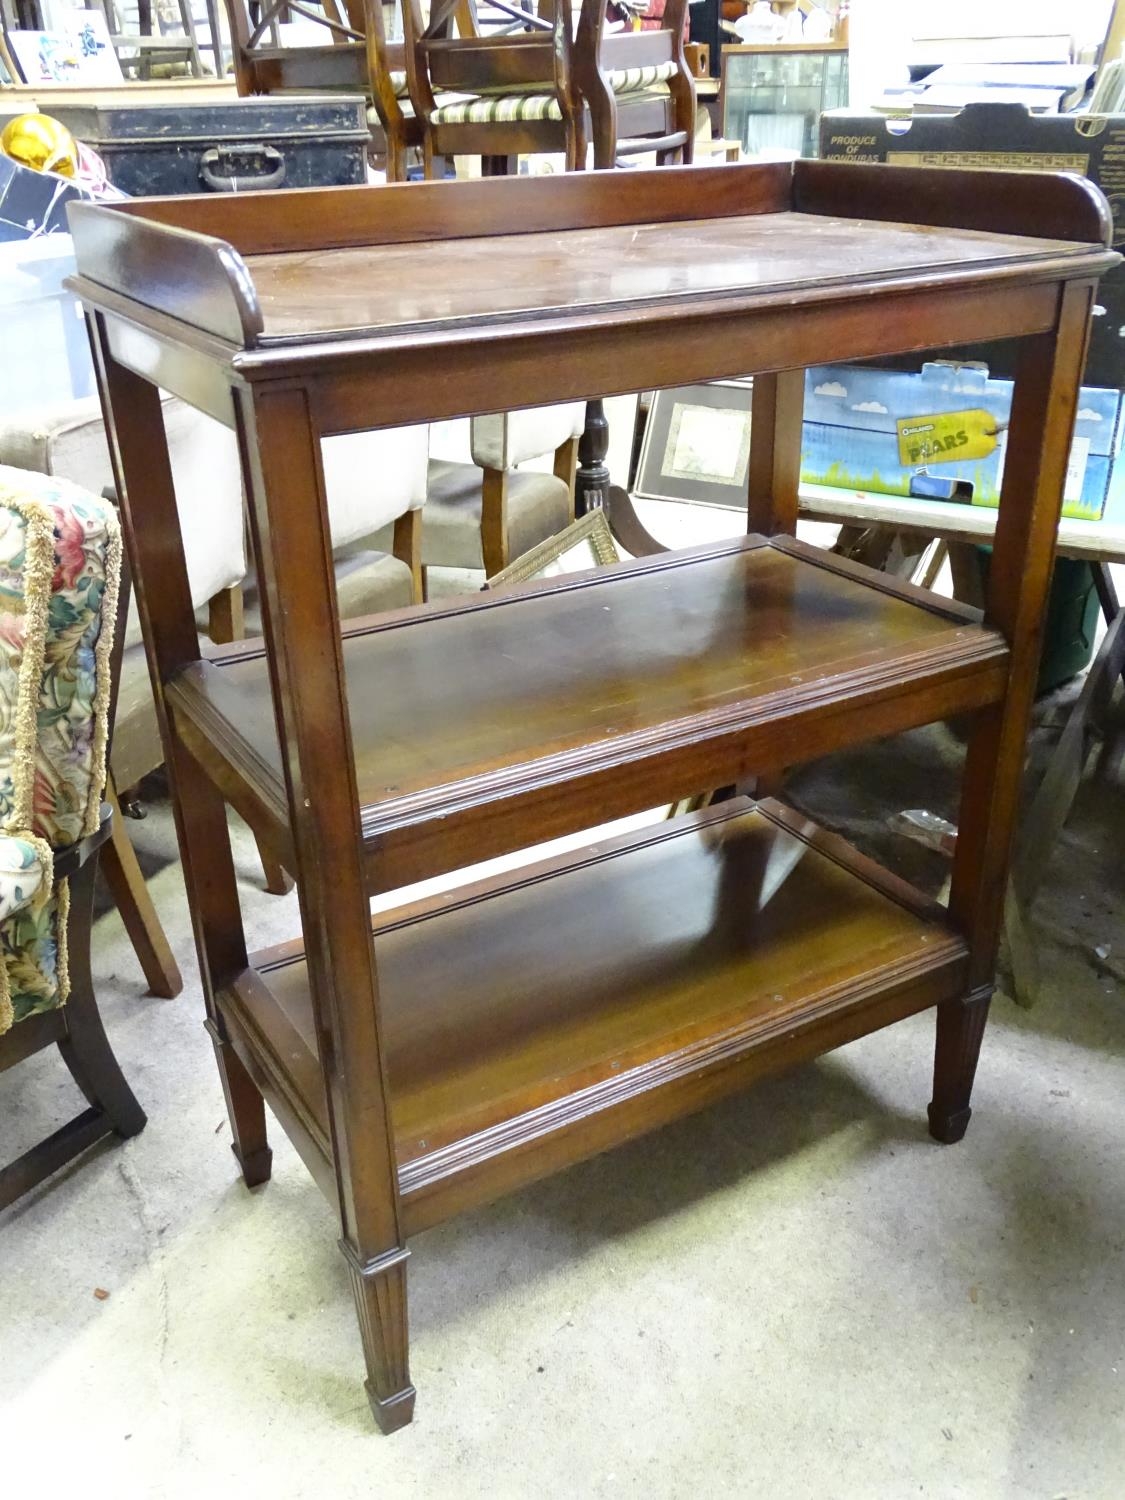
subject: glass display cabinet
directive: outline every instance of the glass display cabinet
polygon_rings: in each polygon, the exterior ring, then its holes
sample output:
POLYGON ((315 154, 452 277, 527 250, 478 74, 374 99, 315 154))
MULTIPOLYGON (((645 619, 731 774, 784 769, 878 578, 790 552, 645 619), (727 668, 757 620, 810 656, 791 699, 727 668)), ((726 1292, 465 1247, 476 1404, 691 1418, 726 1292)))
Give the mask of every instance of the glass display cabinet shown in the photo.
POLYGON ((738 142, 747 155, 784 153, 810 157, 817 156, 817 127, 821 113, 848 103, 848 52, 845 44, 803 44, 758 46, 744 45, 725 46, 722 51, 721 96, 722 138, 738 142))

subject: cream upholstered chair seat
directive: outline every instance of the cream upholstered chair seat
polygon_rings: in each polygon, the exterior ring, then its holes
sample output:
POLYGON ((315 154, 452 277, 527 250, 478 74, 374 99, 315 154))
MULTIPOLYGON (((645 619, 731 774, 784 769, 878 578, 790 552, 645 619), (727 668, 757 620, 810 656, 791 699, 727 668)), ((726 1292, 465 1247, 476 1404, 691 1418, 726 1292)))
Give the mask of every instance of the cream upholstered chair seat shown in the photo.
MULTIPOLYGON (((406 528, 405 540, 413 544, 414 556, 403 562, 361 546, 362 539, 383 523, 417 515, 426 495, 426 427, 401 432, 351 435, 326 441, 323 456, 334 536, 339 554, 338 584, 341 609, 348 618, 400 606, 421 592, 417 526, 406 528)), ((203 636, 226 642, 243 634, 242 594, 247 571, 243 493, 235 435, 219 423, 168 395, 162 401, 191 595, 203 636)), ((114 481, 99 401, 67 401, 16 414, 0 424, 0 463, 73 481, 98 495, 114 481)), ((111 766, 116 787, 130 788, 163 763, 163 752, 138 613, 134 604, 126 621, 111 766)), ((103 866, 153 993, 170 996, 178 992, 182 982, 149 896, 124 824, 116 818, 103 866)), ((281 891, 288 884, 283 873, 264 858, 268 888, 281 891)))
MULTIPOLYGON (((414 586, 410 563, 363 545, 371 534, 422 508, 425 501, 428 429, 423 426, 344 435, 324 440, 322 451, 334 545, 339 560, 337 578, 342 616, 350 618, 410 603, 414 586)), ((172 396, 162 400, 192 599, 205 631, 212 632, 205 615, 214 600, 242 587, 247 577, 243 494, 235 434, 172 396)), ((114 482, 100 402, 92 397, 34 409, 0 423, 0 463, 68 479, 97 494, 114 482)), ((162 763, 163 753, 153 703, 139 617, 134 600, 127 619, 119 687, 112 767, 118 787, 129 787, 162 763)), ((250 630, 260 628, 252 576, 248 585, 250 630)))
MULTIPOLYGON (((335 574, 339 617, 345 621, 407 607, 415 601, 411 571, 406 564, 386 551, 360 543, 336 553, 335 574)), ((247 633, 254 636, 261 633, 260 602, 256 585, 251 577, 245 589, 245 618, 247 633)))
POLYGON ((421 599, 421 517, 426 501, 430 427, 423 423, 409 427, 375 430, 332 437, 322 440, 322 458, 334 548, 337 597, 340 618, 349 619, 406 605, 421 599), (390 528, 385 547, 376 545, 372 538, 390 528))
POLYGON ((519 556, 566 527, 573 518, 575 453, 585 414, 583 402, 476 417, 469 422, 437 424, 432 430, 428 490, 422 530, 422 560, 426 567, 481 569, 490 577, 519 556))
MULTIPOLYGON (((234 434, 173 397, 165 395, 162 404, 185 537, 185 552, 193 598, 201 603, 242 580, 245 570, 245 553, 241 520, 231 515, 232 494, 237 512, 242 488, 234 434)), ((97 495, 115 483, 99 399, 95 397, 40 407, 0 422, 0 463, 70 480, 97 495)))
MULTIPOLYGON (((422 557, 424 564, 471 570, 486 569, 482 528, 484 496, 480 469, 473 465, 433 459, 429 467, 429 486, 423 525, 422 557)), ((531 471, 515 471, 507 475, 507 547, 512 560, 566 527, 572 517, 573 497, 567 485, 553 475, 531 471)))

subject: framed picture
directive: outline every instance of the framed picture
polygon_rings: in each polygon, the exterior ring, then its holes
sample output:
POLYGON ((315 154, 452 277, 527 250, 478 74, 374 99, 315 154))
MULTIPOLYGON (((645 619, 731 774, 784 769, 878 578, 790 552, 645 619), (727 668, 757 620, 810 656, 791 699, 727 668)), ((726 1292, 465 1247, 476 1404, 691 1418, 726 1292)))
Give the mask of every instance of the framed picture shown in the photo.
POLYGON ((641 448, 634 494, 643 499, 666 499, 721 506, 742 510, 746 509, 750 442, 751 381, 739 380, 660 390, 654 393, 641 448))
POLYGON ((8 44, 27 85, 69 85, 77 87, 123 84, 124 77, 109 34, 105 18, 100 12, 83 9, 64 15, 57 30, 32 31, 15 29, 8 32, 8 44))
POLYGON ((486 583, 485 588, 492 589, 498 586, 554 577, 579 572, 621 561, 606 519, 602 511, 593 511, 521 556, 507 568, 497 573, 486 583))

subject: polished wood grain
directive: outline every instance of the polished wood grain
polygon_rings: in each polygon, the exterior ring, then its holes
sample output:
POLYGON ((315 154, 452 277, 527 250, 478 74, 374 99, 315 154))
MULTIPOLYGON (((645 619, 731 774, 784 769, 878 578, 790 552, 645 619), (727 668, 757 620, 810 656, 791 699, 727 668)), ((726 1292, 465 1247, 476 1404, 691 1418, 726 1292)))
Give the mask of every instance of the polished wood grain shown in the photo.
POLYGON ((1036 261, 1083 253, 1067 242, 892 224, 865 225, 859 220, 780 212, 724 219, 614 226, 521 236, 519 251, 498 274, 493 238, 247 257, 246 263, 263 317, 263 340, 376 329, 413 329, 452 319, 506 318, 530 312, 613 310, 648 301, 726 293, 752 296, 845 285, 851 290, 893 275, 924 284, 957 270, 961 284, 1011 263, 1026 271, 1036 261))
POLYGON ((1021 345, 1008 434, 1008 447, 985 604, 985 620, 1020 648, 1014 652, 1004 698, 976 720, 968 744, 949 901, 951 915, 971 937, 970 998, 944 1006, 939 1025, 933 1099, 928 1110, 932 1134, 951 1143, 962 1138, 972 1112, 969 1104, 991 991, 1021 789, 1023 754, 1037 674, 1057 529, 1082 372, 1085 364, 1095 283, 1075 281, 1061 289, 1057 332, 1021 345))
POLYGON ((768 535, 795 534, 798 508, 804 400, 804 370, 795 369, 755 377, 751 395, 751 423, 754 436, 750 452, 747 490, 748 506, 748 531, 768 535))
POLYGON ((1042 173, 1012 172, 989 173, 990 182, 980 187, 966 180, 966 173, 954 173, 955 181, 943 181, 935 170, 863 163, 848 164, 844 173, 832 172, 830 163, 817 160, 801 160, 794 163, 794 206, 802 212, 897 220, 903 216, 904 204, 909 204, 908 217, 913 224, 941 227, 954 222, 965 228, 1022 235, 1038 235, 1049 222, 1052 235, 1061 239, 1109 246, 1113 241, 1112 217, 1105 197, 1087 178, 1074 173, 1053 175, 1052 190, 1066 193, 1065 209, 1060 200, 1058 213, 1045 213, 1044 182, 1042 173), (888 181, 887 171, 908 173, 900 187, 888 181))
POLYGON ((200 645, 191 598, 159 388, 117 363, 109 352, 104 315, 88 311, 87 322, 103 404, 114 415, 109 431, 115 488, 123 513, 130 566, 149 659, 155 706, 165 752, 165 763, 174 795, 174 811, 211 1039, 232 1129, 232 1148, 249 1186, 267 1180, 273 1160, 267 1140, 263 1101, 242 1062, 230 1047, 215 1001, 217 987, 246 966, 246 949, 223 799, 170 732, 162 676, 200 656, 200 645), (133 524, 139 513, 146 517, 142 528, 133 524))
POLYGON ((183 982, 178 965, 161 923, 128 833, 125 827, 116 788, 111 774, 107 782, 106 799, 111 805, 113 816, 111 837, 101 852, 102 872, 147 982, 151 994, 163 998, 174 998, 182 991, 183 982))
MULTIPOLYGON (((513 819, 533 819, 540 839, 583 826, 574 800, 559 793, 582 777, 591 790, 637 810, 780 764, 791 764, 859 739, 993 701, 1002 691, 1008 653, 1000 638, 933 595, 912 596, 880 575, 858 568, 853 576, 802 544, 751 539, 625 565, 566 582, 494 595, 442 611, 411 612, 350 627, 343 648, 369 888, 382 890, 512 848, 513 819)), ((284 840, 286 796, 272 718, 270 682, 261 646, 188 667, 166 690, 180 731, 228 797, 265 835, 284 840)))
MULTIPOLYGON (((965 972, 966 944, 946 928, 943 912, 814 826, 775 805, 738 802, 621 838, 378 918, 373 924, 399 1180, 409 1232, 650 1126, 803 1054, 809 1028, 831 1020, 847 1039, 869 1009, 890 1005, 902 1015, 957 993, 965 972)), ((299 943, 252 956, 253 973, 237 981, 222 1002, 240 1028, 261 1035, 315 1149, 326 1149, 328 1129, 306 965, 299 943)))

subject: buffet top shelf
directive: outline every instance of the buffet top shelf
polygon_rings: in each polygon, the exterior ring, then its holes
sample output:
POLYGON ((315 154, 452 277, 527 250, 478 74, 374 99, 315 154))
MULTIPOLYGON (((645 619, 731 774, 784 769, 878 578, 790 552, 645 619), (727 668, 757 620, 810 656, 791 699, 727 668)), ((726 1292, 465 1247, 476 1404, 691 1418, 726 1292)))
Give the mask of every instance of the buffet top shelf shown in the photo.
POLYGON ((919 285, 955 270, 960 277, 1075 253, 1077 247, 1060 241, 778 211, 772 214, 568 229, 522 235, 500 244, 490 237, 260 255, 246 258, 264 319, 262 342, 384 330, 421 330, 452 321, 610 312, 659 301, 707 296, 758 297, 872 283, 893 276, 919 285))
POLYGON ((395 186, 299 190, 230 198, 141 199, 114 206, 78 204, 70 212, 80 274, 75 286, 86 302, 135 321, 176 320, 161 331, 174 339, 191 329, 275 361, 296 346, 389 344, 420 336, 438 341, 460 328, 481 334, 635 321, 709 311, 713 315, 877 295, 1019 285, 1099 274, 1113 264, 1105 199, 1081 178, 1044 174, 1029 186, 1021 173, 977 173, 800 162, 395 186))

